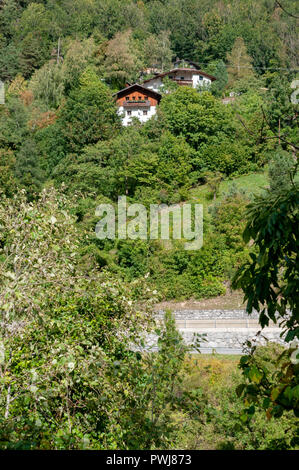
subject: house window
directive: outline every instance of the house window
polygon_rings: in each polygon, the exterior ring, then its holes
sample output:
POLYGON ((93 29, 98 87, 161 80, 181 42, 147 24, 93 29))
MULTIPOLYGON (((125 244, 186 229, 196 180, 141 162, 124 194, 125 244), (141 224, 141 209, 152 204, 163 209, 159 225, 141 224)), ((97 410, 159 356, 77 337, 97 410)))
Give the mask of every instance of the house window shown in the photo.
POLYGON ((143 113, 143 115, 147 115, 148 114, 147 110, 144 110, 143 113))
POLYGON ((181 76, 180 79, 183 80, 184 80, 184 76, 181 76))
POLYGON ((139 96, 138 99, 141 100, 142 100, 142 96, 139 96))
POLYGON ((127 111, 127 115, 130 116, 132 115, 132 111, 127 111))
POLYGON ((126 100, 127 101, 129 101, 129 97, 127 95, 126 100))
POLYGON ((173 79, 173 75, 169 75, 169 78, 172 79, 173 79))
POLYGON ((203 80, 203 76, 200 76, 199 79, 202 80, 203 80))
POLYGON ((148 96, 145 96, 144 99, 147 100, 148 100, 148 96))
POLYGON ((135 101, 136 97, 134 96, 133 95, 132 100, 135 101))

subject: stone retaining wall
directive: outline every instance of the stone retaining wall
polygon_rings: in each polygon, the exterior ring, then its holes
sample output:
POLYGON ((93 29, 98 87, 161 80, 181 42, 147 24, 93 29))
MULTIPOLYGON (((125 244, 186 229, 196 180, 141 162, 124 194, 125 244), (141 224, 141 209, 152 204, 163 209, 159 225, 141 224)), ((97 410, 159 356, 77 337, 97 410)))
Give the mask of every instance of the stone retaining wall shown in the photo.
MULTIPOLYGON (((258 312, 254 311, 252 314, 248 315, 245 310, 182 310, 173 312, 174 316, 177 321, 177 326, 185 341, 189 345, 194 343, 194 334, 204 335, 200 341, 200 351, 203 353, 211 353, 213 352, 231 354, 241 354, 244 350, 244 344, 247 340, 256 341, 256 344, 264 344, 269 341, 285 344, 280 337, 281 329, 277 326, 273 324, 262 330, 262 334, 256 336, 261 329, 257 321, 259 316, 258 312), (214 327, 208 327, 209 322, 214 327), (237 320, 234 324, 233 320, 237 320), (198 320, 193 322, 191 320, 198 320), (227 327, 225 324, 227 320, 227 327)), ((156 349, 156 339, 153 335, 147 338, 147 347, 156 349)), ((162 319, 165 312, 161 310, 156 313, 158 320, 162 319)))
MULTIPOLYGON (((250 315, 244 310, 218 310, 177 310, 172 311, 176 319, 218 319, 216 318, 223 319, 239 319, 254 318, 258 318, 259 316, 258 312, 254 311, 250 315)), ((162 309, 156 312, 156 316, 163 318, 165 312, 162 309)))
MULTIPOLYGON (((244 344, 247 340, 256 341, 256 344, 266 344, 267 340, 273 342, 284 344, 280 336, 281 331, 277 328, 267 328, 263 330, 263 334, 257 337, 257 328, 240 328, 236 329, 218 328, 216 329, 204 329, 195 331, 191 329, 179 329, 187 345, 194 344, 195 336, 198 335, 200 347, 200 352, 209 354, 215 352, 215 353, 230 354, 242 354, 244 351, 244 344)), ((157 350, 157 337, 154 335, 149 335, 146 339, 146 349, 157 350)))

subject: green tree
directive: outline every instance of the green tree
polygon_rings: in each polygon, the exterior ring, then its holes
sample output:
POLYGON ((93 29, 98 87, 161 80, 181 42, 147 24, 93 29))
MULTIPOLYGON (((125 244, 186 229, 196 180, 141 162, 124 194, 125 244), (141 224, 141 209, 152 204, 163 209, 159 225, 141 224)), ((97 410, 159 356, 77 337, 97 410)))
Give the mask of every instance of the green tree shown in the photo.
POLYGON ((272 191, 287 191, 291 188, 293 180, 294 173, 296 170, 294 157, 287 152, 282 150, 278 150, 270 161, 269 166, 269 173, 270 187, 272 191))
POLYGON ((31 199, 41 190, 42 184, 45 176, 41 168, 41 166, 39 150, 34 139, 27 138, 17 154, 15 168, 15 176, 18 182, 18 186, 26 191, 27 195, 31 199))
POLYGON ((92 69, 88 69, 80 76, 79 83, 79 87, 71 91, 65 104, 62 108, 58 119, 59 131, 64 139, 67 153, 72 152, 78 152, 85 146, 103 140, 110 138, 119 125, 119 120, 116 110, 111 91, 98 77, 92 69))
POLYGON ((166 127, 175 135, 182 135, 191 146, 198 149, 202 143, 207 143, 211 137, 219 134, 224 135, 232 135, 233 131, 233 125, 229 109, 220 103, 208 92, 199 93, 194 89, 187 87, 180 87, 176 92, 164 97, 160 105, 160 109, 165 120, 166 127))
POLYGON ((33 74, 32 78, 31 78, 29 87, 33 91, 34 97, 38 100, 40 100, 44 103, 50 108, 57 108, 61 102, 64 92, 64 80, 63 71, 61 65, 57 64, 55 60, 51 60, 45 64, 33 74))
POLYGON ((16 188, 15 167, 15 162, 16 162, 14 154, 11 150, 0 149, 0 191, 9 197, 13 196, 14 192, 16 188))
POLYGON ((115 86, 124 87, 127 81, 136 81, 143 64, 142 61, 140 51, 139 53, 137 45, 132 36, 132 30, 119 33, 116 33, 115 37, 109 41, 106 51, 106 57, 104 65, 105 69, 105 77, 115 86))
MULTIPOLYGON (((298 184, 293 183, 289 189, 283 192, 269 191, 258 197, 250 204, 248 212, 248 220, 244 233, 244 242, 254 241, 254 250, 250 255, 250 260, 240 267, 235 276, 233 283, 233 288, 242 288, 247 302, 247 310, 250 314, 254 308, 259 312, 259 321, 262 328, 268 325, 270 320, 280 325, 282 329, 282 335, 286 342, 290 342, 299 337, 298 244, 298 215, 299 191, 298 184)), ((270 373, 267 366, 257 365, 255 355, 255 347, 249 344, 250 348, 249 353, 242 358, 240 364, 245 381, 238 389, 239 396, 244 396, 245 402, 252 405, 244 411, 244 420, 249 420, 254 413, 254 405, 262 406, 267 412, 268 416, 280 417, 287 410, 293 410, 296 416, 299 417, 298 382, 298 350, 296 344, 291 343, 290 348, 285 350, 277 360, 277 367, 274 373, 270 373)))
POLYGON ((239 37, 236 40, 230 53, 227 54, 228 69, 227 69, 229 76, 229 83, 231 84, 245 77, 248 78, 253 74, 252 59, 248 54, 246 46, 244 42, 243 38, 239 37))
POLYGON ((19 60, 21 73, 26 78, 30 77, 33 71, 43 65, 45 61, 49 58, 49 50, 52 38, 51 20, 44 5, 40 3, 31 3, 24 11, 17 25, 17 31, 16 38, 20 43, 20 53, 19 60))
POLYGON ((211 66, 207 69, 207 71, 216 77, 216 81, 212 82, 210 89, 211 92, 217 96, 222 96, 222 94, 228 82, 228 76, 227 69, 224 62, 221 60, 209 65, 211 66))
POLYGON ((171 66, 172 57, 171 44, 169 38, 169 31, 162 31, 159 36, 151 35, 146 39, 144 46, 144 53, 146 64, 150 67, 159 69, 162 73, 164 70, 168 70, 171 66))

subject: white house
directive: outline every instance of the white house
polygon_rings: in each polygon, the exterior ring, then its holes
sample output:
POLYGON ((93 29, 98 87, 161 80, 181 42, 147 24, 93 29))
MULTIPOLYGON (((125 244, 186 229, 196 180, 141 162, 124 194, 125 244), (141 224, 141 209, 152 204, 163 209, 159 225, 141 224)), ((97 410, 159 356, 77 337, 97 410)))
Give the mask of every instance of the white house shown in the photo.
POLYGON ((213 76, 202 71, 197 67, 195 63, 190 61, 182 60, 177 59, 174 65, 173 69, 165 73, 157 74, 152 78, 143 81, 142 85, 147 88, 152 90, 158 92, 160 91, 163 84, 163 79, 167 77, 175 82, 179 85, 185 86, 189 86, 194 88, 198 88, 200 86, 206 87, 208 88, 215 79, 217 78, 213 76))
POLYGON ((129 125, 134 117, 138 118, 140 122, 145 122, 156 114, 156 110, 161 98, 161 94, 153 90, 148 89, 141 85, 137 84, 133 84, 121 90, 115 94, 118 107, 118 113, 122 119, 122 124, 125 126, 129 125))

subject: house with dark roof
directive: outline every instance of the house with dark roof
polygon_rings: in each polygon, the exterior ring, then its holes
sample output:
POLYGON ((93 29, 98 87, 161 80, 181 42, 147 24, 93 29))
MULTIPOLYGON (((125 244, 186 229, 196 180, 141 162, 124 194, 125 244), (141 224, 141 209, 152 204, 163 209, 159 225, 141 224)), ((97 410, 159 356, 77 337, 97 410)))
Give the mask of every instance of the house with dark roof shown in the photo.
POLYGON ((134 117, 139 119, 140 122, 145 122, 156 114, 156 110, 161 100, 161 95, 160 91, 163 85, 163 79, 167 77, 175 82, 179 85, 188 86, 195 88, 202 86, 208 87, 217 78, 200 70, 194 62, 177 59, 174 64, 174 68, 167 72, 163 73, 157 74, 152 78, 145 80, 140 84, 127 84, 127 86, 115 94, 116 100, 118 107, 118 114, 121 116, 123 125, 125 126, 129 125, 134 117))
POLYGON ((121 116, 123 125, 126 126, 132 122, 132 118, 137 118, 141 122, 145 122, 156 114, 156 109, 161 99, 161 94, 154 90, 149 89, 139 84, 135 83, 126 87, 115 94, 116 100, 118 107, 118 114, 121 116))
POLYGON ((143 86, 154 91, 159 92, 163 84, 163 79, 167 77, 172 80, 179 85, 184 86, 189 86, 195 88, 201 87, 202 86, 206 88, 210 86, 212 82, 217 78, 199 69, 196 63, 186 60, 177 59, 174 64, 174 66, 171 70, 164 73, 157 74, 152 78, 146 80, 142 82, 143 86))

